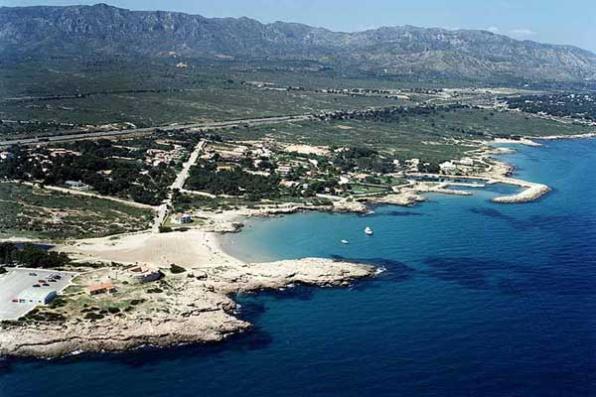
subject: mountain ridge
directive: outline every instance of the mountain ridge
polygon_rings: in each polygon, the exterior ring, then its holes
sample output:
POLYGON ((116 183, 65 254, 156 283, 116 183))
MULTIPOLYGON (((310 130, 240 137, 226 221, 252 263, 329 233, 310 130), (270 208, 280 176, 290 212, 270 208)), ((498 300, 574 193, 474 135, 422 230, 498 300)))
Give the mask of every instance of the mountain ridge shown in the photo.
POLYGON ((279 21, 265 24, 250 18, 213 18, 170 11, 133 11, 102 4, 91 6, 58 6, 0 7, 0 54, 20 56, 29 54, 40 55, 83 56, 87 55, 144 57, 155 58, 176 54, 182 57, 207 59, 252 60, 275 62, 309 61, 337 70, 352 70, 380 75, 417 76, 437 76, 483 80, 494 78, 539 81, 596 81, 596 54, 576 46, 545 44, 527 40, 522 41, 487 31, 466 29, 422 28, 408 25, 383 27, 356 32, 336 32, 328 29, 297 23, 279 21))

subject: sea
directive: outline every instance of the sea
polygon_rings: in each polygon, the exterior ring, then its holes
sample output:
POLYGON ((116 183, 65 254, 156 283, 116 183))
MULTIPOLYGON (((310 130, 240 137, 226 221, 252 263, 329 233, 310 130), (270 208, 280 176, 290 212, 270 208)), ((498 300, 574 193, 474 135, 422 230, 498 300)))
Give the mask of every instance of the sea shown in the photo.
POLYGON ((320 288, 298 287, 280 291, 238 296, 241 316, 256 325, 252 331, 217 345, 180 347, 166 350, 147 349, 128 353, 71 357, 55 361, 0 360, 0 396, 296 396, 596 396, 596 140, 545 141, 542 147, 511 146, 517 151, 502 158, 516 167, 515 176, 551 186, 554 191, 538 201, 526 204, 493 204, 490 197, 515 192, 516 188, 500 185, 475 190, 472 197, 430 195, 427 202, 413 207, 380 206, 368 215, 308 213, 250 221, 243 232, 226 236, 221 244, 233 255, 252 261, 308 257, 332 257, 366 262, 385 269, 377 278, 357 282, 349 288, 320 288), (372 237, 362 233, 367 225, 376 231, 372 237))

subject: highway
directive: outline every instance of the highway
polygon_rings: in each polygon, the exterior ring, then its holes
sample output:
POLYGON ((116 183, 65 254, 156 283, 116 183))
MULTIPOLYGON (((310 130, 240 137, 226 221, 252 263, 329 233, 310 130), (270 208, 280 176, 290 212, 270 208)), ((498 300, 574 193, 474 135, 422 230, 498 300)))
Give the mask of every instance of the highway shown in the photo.
POLYGON ((101 131, 68 134, 49 136, 40 136, 20 139, 0 141, 0 147, 8 147, 14 145, 41 145, 53 143, 65 142, 83 140, 90 140, 106 138, 113 138, 128 137, 152 134, 157 131, 172 131, 201 129, 206 130, 227 129, 245 125, 252 126, 275 124, 293 121, 305 121, 314 119, 314 115, 309 114, 303 115, 293 115, 246 119, 217 122, 185 124, 123 130, 101 131))

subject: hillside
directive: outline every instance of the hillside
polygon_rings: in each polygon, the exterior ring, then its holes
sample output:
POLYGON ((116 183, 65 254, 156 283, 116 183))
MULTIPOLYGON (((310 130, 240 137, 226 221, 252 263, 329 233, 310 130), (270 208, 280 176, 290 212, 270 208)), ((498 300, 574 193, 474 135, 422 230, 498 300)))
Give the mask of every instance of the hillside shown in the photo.
POLYGON ((248 18, 211 18, 172 12, 152 12, 130 11, 101 4, 92 6, 0 8, 0 53, 2 57, 45 56, 83 57, 93 55, 105 57, 177 57, 246 62, 308 62, 319 68, 353 71, 375 75, 455 78, 482 81, 500 80, 577 82, 596 79, 596 54, 571 46, 550 45, 518 40, 484 31, 432 29, 412 27, 389 27, 354 33, 340 33, 299 24, 278 22, 271 24, 264 24, 248 18))

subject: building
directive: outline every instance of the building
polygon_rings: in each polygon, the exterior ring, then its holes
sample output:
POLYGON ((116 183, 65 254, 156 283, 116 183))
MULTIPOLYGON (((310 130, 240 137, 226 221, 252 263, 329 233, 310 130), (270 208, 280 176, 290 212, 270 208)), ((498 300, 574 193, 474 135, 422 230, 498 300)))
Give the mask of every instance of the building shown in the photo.
POLYGON ((446 174, 450 174, 454 173, 458 170, 457 166, 453 163, 449 161, 442 163, 439 166, 442 173, 446 174))
POLYGON ((86 184, 79 180, 80 181, 76 181, 69 180, 65 181, 65 184, 68 188, 80 190, 87 190, 91 187, 90 186, 86 184))
POLYGON ((147 268, 142 266, 138 266, 130 270, 134 275, 135 280, 141 283, 146 283, 156 281, 160 279, 164 276, 160 270, 152 269, 147 268))
POLYGON ((460 160, 459 159, 459 164, 470 167, 474 165, 474 161, 473 159, 468 157, 465 157, 460 160))
POLYGON ((189 214, 180 214, 175 216, 173 222, 177 224, 189 224, 193 222, 193 219, 191 215, 189 214))
POLYGON ((107 293, 111 293, 116 292, 116 288, 114 286, 112 282, 107 282, 103 283, 93 285, 90 285, 88 288, 90 296, 91 295, 97 295, 107 293))
POLYGON ((1 152, 0 153, 0 160, 5 160, 14 158, 14 156, 11 152, 5 151, 1 152))
POLYGON ((51 290, 39 288, 31 288, 22 292, 18 297, 18 303, 35 304, 43 304, 43 305, 51 303, 56 297, 58 293, 54 290, 51 290))
POLYGON ((419 170, 420 160, 421 159, 414 158, 412 159, 406 160, 405 163, 406 166, 410 172, 416 172, 419 170))
POLYGON ((283 165, 281 166, 279 166, 277 170, 278 173, 283 176, 287 176, 292 170, 291 166, 283 165))

